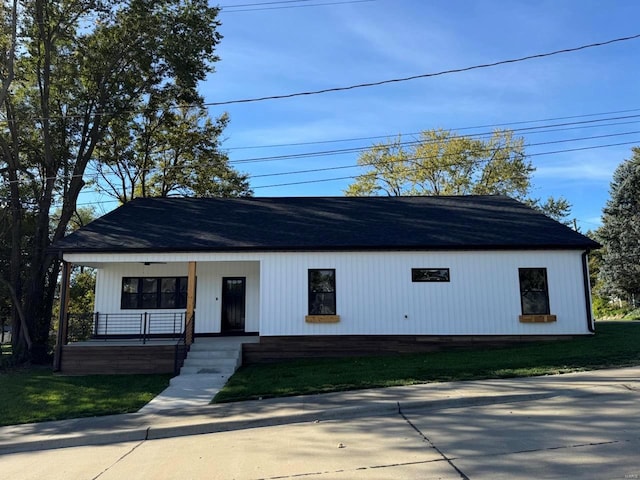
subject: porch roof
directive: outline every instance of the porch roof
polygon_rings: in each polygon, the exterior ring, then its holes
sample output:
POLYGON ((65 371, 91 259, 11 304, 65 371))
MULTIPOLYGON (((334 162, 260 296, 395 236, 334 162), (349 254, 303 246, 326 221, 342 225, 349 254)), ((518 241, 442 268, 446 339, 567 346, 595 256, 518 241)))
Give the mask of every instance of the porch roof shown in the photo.
POLYGON ((321 250, 550 249, 591 249, 600 247, 597 243, 533 209, 506 196, 441 196, 437 197, 294 197, 272 198, 144 198, 133 200, 57 242, 51 249, 61 252, 136 252, 321 250))

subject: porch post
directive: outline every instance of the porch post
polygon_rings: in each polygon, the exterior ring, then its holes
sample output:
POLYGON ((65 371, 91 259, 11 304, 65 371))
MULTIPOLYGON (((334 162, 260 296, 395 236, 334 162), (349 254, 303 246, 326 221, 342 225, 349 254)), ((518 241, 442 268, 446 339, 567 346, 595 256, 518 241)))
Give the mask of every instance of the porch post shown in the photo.
POLYGON ((68 325, 69 292, 71 269, 71 264, 65 261, 62 261, 62 276, 60 294, 60 306, 57 339, 54 355, 53 370, 56 371, 60 371, 61 366, 62 346, 66 342, 68 325))
POLYGON ((187 347, 193 343, 194 325, 195 301, 196 277, 196 262, 190 261, 188 265, 187 292, 186 319, 185 317, 185 340, 187 347))

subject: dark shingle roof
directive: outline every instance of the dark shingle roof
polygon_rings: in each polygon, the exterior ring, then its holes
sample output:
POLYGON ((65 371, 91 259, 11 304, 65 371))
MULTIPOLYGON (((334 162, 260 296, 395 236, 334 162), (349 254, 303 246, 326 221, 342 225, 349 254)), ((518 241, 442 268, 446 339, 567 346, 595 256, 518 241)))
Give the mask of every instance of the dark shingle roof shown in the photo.
POLYGON ((550 249, 557 248, 586 249, 599 248, 597 243, 519 202, 504 196, 468 196, 442 197, 300 197, 266 198, 145 198, 132 201, 71 234, 53 246, 54 250, 70 252, 185 251, 345 250, 514 249, 550 249))

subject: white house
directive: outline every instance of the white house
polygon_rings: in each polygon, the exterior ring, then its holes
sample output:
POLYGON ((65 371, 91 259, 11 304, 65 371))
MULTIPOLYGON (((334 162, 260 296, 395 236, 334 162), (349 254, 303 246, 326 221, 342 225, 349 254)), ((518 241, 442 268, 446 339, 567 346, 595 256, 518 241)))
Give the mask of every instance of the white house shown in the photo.
MULTIPOLYGON (((328 197, 204 199, 163 198, 134 200, 63 239, 53 247, 60 253, 67 271, 70 264, 96 267, 97 273, 93 336, 104 339, 134 336, 148 339, 185 334, 187 344, 201 336, 258 334, 260 341, 249 346, 248 360, 306 355, 392 350, 411 351, 437 342, 508 341, 592 334, 593 328, 586 254, 599 244, 519 202, 504 196, 462 196, 458 197, 328 197)), ((59 350, 64 363, 63 338, 59 350)))

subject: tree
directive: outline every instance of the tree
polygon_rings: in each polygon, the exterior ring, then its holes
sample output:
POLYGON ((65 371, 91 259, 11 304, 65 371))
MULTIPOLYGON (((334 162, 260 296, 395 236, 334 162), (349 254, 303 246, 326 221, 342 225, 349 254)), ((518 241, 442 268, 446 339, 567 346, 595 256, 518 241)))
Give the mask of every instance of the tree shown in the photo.
POLYGON ((177 103, 199 104, 201 100, 196 89, 217 60, 214 50, 221 38, 218 32, 217 8, 209 7, 207 0, 132 0, 125 2, 110 0, 3 0, 0 4, 0 170, 7 191, 10 272, 5 286, 12 300, 14 354, 36 361, 45 360, 59 265, 57 258, 48 250, 49 245, 63 236, 75 212, 78 196, 86 183, 84 178, 87 167, 95 158, 96 150, 113 125, 148 99, 170 93, 177 103), (59 217, 53 222, 49 213, 60 207, 59 217))
POLYGON ((603 290, 610 296, 627 300, 632 306, 637 307, 640 302, 640 147, 633 147, 632 152, 632 157, 626 160, 615 170, 610 187, 610 197, 604 209, 602 219, 603 225, 597 232, 604 247, 601 260, 600 271, 600 278, 603 284, 603 290))
POLYGON ((374 145, 358 157, 358 164, 369 169, 363 174, 358 176, 345 192, 348 196, 393 195, 478 195, 497 194, 508 195, 528 203, 557 219, 565 220, 569 213, 570 205, 566 200, 549 198, 545 203, 528 197, 531 185, 531 176, 535 169, 526 156, 523 138, 514 138, 512 132, 507 130, 496 130, 488 140, 456 135, 452 131, 440 130, 429 130, 421 133, 417 140, 405 142, 399 137, 393 141, 374 145))
POLYGON ((96 171, 100 174, 96 188, 123 203, 137 197, 159 196, 164 197, 172 195, 208 197, 217 196, 245 196, 251 194, 247 175, 239 173, 229 165, 227 155, 219 149, 219 138, 228 121, 227 114, 223 115, 214 122, 209 117, 205 109, 200 107, 181 107, 169 99, 159 104, 153 100, 145 104, 127 118, 122 118, 112 124, 97 151, 96 171))

